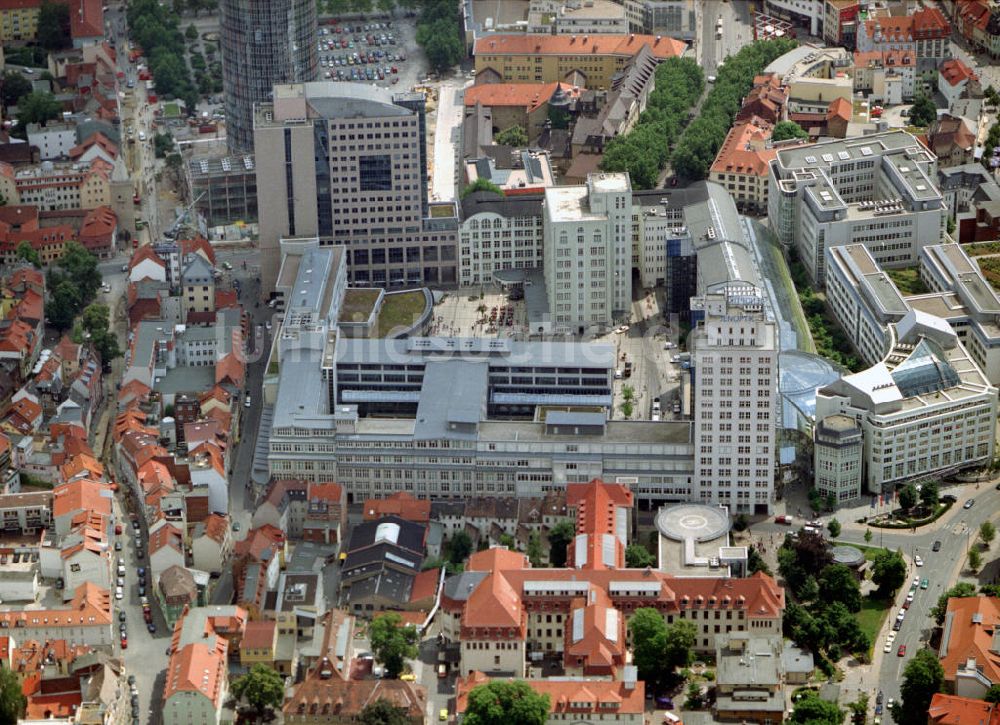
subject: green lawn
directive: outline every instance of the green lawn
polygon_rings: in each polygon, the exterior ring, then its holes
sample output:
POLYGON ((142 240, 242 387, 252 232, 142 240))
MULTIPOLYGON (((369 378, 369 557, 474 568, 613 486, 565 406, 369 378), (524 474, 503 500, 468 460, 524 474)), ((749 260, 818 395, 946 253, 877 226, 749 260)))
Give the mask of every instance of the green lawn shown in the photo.
POLYGON ((339 318, 341 322, 365 322, 371 314, 374 306, 378 299, 381 290, 377 289, 360 288, 356 289, 348 289, 345 293, 339 318))
POLYGON ((180 116, 180 109, 177 103, 171 102, 163 105, 163 113, 164 117, 169 118, 176 118, 180 116))
POLYGON ((425 308, 425 298, 422 290, 416 290, 387 296, 384 299, 377 323, 377 337, 384 337, 395 328, 410 326, 418 318, 425 308))
POLYGON ((837 542, 837 545, 844 546, 849 546, 858 549, 864 554, 867 561, 874 561, 874 560, 878 553, 884 550, 883 548, 875 546, 867 546, 858 544, 850 543, 837 542))
POLYGON ((963 249, 970 257, 980 256, 990 254, 1000 254, 1000 242, 981 242, 977 243, 963 245, 963 249))
POLYGON ((915 267, 899 269, 889 269, 885 270, 903 295, 915 295, 927 293, 929 290, 919 276, 919 270, 915 267))
POLYGON ((865 596, 862 600, 862 609, 855 616, 861 629, 868 634, 874 648, 881 645, 876 639, 890 610, 890 602, 886 600, 874 600, 865 596))

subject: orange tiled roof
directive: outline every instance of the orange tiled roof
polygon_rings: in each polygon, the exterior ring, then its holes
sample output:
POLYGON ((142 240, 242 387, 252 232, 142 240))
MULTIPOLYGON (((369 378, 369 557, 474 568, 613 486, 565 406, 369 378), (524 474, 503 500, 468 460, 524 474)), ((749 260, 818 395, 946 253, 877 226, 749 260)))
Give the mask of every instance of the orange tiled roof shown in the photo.
POLYGON ((830 103, 827 113, 827 119, 840 118, 850 123, 853 113, 852 106, 850 102, 843 98, 838 98, 830 103))
POLYGON ((216 259, 214 251, 209 241, 201 237, 191 239, 187 239, 179 240, 179 244, 182 258, 191 253, 200 252, 213 267, 216 263, 216 259))
POLYGON ((995 683, 1000 682, 1000 653, 993 651, 993 633, 1000 625, 1000 598, 984 596, 949 598, 946 616, 946 623, 950 620, 950 629, 946 624, 945 631, 948 641, 942 641, 939 651, 944 653, 940 658, 946 681, 954 683, 957 669, 964 666, 970 659, 974 659, 983 676, 995 683))
POLYGON ((751 174, 761 177, 767 176, 770 161, 776 157, 777 150, 773 148, 761 148, 773 131, 773 127, 757 118, 733 126, 728 133, 711 168, 711 172, 720 173, 751 174))
POLYGON ((73 456, 67 463, 61 466, 60 472, 63 480, 68 481, 81 476, 99 480, 103 478, 105 473, 103 465, 90 455, 84 454, 73 456))
POLYGON ((214 636, 202 641, 191 643, 171 655, 168 665, 163 697, 165 703, 177 693, 190 692, 199 693, 209 699, 217 708, 221 703, 226 683, 228 646, 225 639, 219 636, 214 636))
POLYGON ((234 552, 237 557, 249 557, 259 562, 269 560, 272 555, 282 547, 285 539, 284 532, 269 523, 249 531, 246 538, 237 542, 234 547, 234 552))
POLYGON ((218 514, 212 513, 204 520, 205 530, 205 535, 212 539, 221 545, 225 541, 229 528, 229 522, 227 518, 218 514))
POLYGON ((559 86, 564 85, 564 91, 571 97, 579 97, 580 88, 557 82, 550 83, 502 83, 492 84, 488 83, 471 86, 465 90, 464 105, 470 107, 480 103, 485 107, 509 107, 522 108, 529 112, 534 111, 549 101, 559 86))
POLYGON ((274 637, 277 623, 273 620, 248 621, 240 646, 240 650, 249 649, 267 649, 273 647, 274 643, 274 637))
POLYGON ((183 554, 183 537, 181 531, 168 522, 149 535, 149 543, 148 545, 150 556, 161 549, 168 546, 183 554))
POLYGON ((978 78, 972 69, 958 58, 945 61, 941 66, 940 70, 940 74, 946 81, 950 85, 954 87, 963 82, 974 80, 978 78))
POLYGON ((393 515, 417 523, 427 523, 430 518, 431 501, 419 499, 404 491, 400 491, 384 499, 368 499, 364 502, 363 511, 364 520, 368 521, 380 519, 384 516, 393 515))
POLYGON ((215 364, 215 383, 218 384, 228 380, 238 387, 242 385, 244 378, 245 369, 243 364, 234 352, 229 353, 215 364))
POLYGON ((491 34, 476 40, 474 55, 558 55, 563 56, 586 55, 613 55, 631 57, 637 54, 644 45, 648 46, 656 58, 661 60, 682 55, 687 48, 687 43, 667 37, 639 34, 578 36, 568 35, 518 34, 491 34))
POLYGON ((420 572, 414 579, 411 590, 410 601, 416 602, 429 597, 433 597, 437 590, 437 587, 440 576, 440 568, 435 568, 420 572))
POLYGON ((143 245, 134 252, 129 262, 129 269, 132 269, 144 260, 148 260, 160 266, 165 268, 166 264, 158 254, 154 250, 152 245, 143 245))
POLYGON ((343 499, 344 489, 340 484, 332 482, 325 482, 323 483, 309 483, 307 487, 307 498, 311 501, 321 501, 330 504, 335 504, 340 503, 343 499))
POLYGON ((954 696, 942 693, 934 693, 928 712, 928 722, 937 725, 1000 725, 1000 707, 996 704, 972 698, 954 696))
POLYGON ((293 693, 282 708, 286 721, 292 720, 296 714, 305 714, 314 710, 318 716, 336 717, 342 719, 359 714, 368 704, 380 700, 385 700, 395 707, 405 710, 408 721, 424 722, 427 700, 426 689, 416 683, 397 680, 380 679, 362 680, 343 679, 338 677, 322 680, 317 677, 311 677, 296 685, 293 693))
MULTIPOLYGON (((560 719, 574 719, 574 713, 578 713, 581 720, 586 713, 605 713, 612 712, 620 716, 630 715, 643 716, 645 705, 644 682, 638 681, 631 691, 623 681, 532 679, 524 681, 537 693, 549 695, 550 713, 562 713, 560 719), (590 708, 578 708, 576 703, 592 703, 590 708)), ((469 692, 476 687, 489 682, 490 678, 480 672, 474 672, 464 679, 458 679, 456 712, 463 714, 467 709, 469 692)))
POLYGON ((95 512, 103 515, 110 516, 112 512, 112 498, 111 487, 107 484, 88 479, 79 479, 53 488, 53 504, 52 515, 57 518, 82 511, 95 512))
POLYGON ((61 609, 0 611, 0 622, 9 628, 22 627, 27 629, 36 628, 64 627, 77 628, 88 626, 109 626, 112 621, 112 609, 110 592, 87 581, 76 588, 72 600, 61 609))

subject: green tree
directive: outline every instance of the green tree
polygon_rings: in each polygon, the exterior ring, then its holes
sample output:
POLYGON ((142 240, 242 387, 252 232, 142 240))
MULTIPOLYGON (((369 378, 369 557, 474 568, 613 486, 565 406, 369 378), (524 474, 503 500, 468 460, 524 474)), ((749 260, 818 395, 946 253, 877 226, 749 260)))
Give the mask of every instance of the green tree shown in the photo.
POLYGON ((548 718, 550 707, 550 699, 548 695, 535 692, 526 682, 518 680, 512 681, 496 680, 476 687, 469 692, 466 710, 463 720, 464 725, 544 725, 548 718))
POLYGON ((45 304, 45 315, 52 326, 58 330, 65 330, 71 327, 80 305, 80 299, 79 292, 69 280, 62 280, 52 291, 48 300, 45 304))
POLYGON ((17 246, 15 252, 17 258, 27 262, 40 269, 42 265, 40 254, 28 241, 22 241, 17 246))
POLYGON ((760 572, 771 575, 772 573, 768 565, 760 554, 755 548, 751 547, 748 553, 748 572, 749 574, 760 572))
POLYGON ((625 557, 627 567, 632 568, 639 568, 654 567, 656 564, 656 557, 648 551, 645 546, 638 544, 631 544, 626 548, 625 557))
POLYGON ((936 120, 937 116, 937 108, 935 102, 926 94, 922 93, 916 97, 910 111, 909 121, 913 126, 922 127, 928 126, 936 120))
POLYGON ((803 692, 801 696, 795 704, 791 718, 792 722, 802 725, 841 725, 844 718, 844 713, 835 703, 824 700, 814 691, 808 690, 803 692))
POLYGON ((940 495, 939 491, 939 487, 937 483, 932 481, 922 485, 919 495, 921 503, 928 508, 932 510, 938 504, 940 495))
POLYGON ((841 532, 841 525, 837 518, 831 518, 827 525, 828 530, 831 537, 835 539, 839 537, 841 532))
POLYGON ((70 25, 69 4, 62 2, 55 2, 51 0, 43 0, 39 8, 37 20, 37 41, 39 45, 47 50, 60 50, 70 47, 72 43, 70 25))
POLYGON ((17 104, 21 98, 31 93, 32 89, 31 82, 24 77, 20 72, 7 70, 0 78, 0 98, 5 106, 17 104))
POLYGON ((625 385, 622 389, 622 396, 623 400, 628 401, 632 401, 634 398, 634 390, 631 386, 625 385))
POLYGON ((385 612, 374 618, 369 627, 369 638, 375 658, 384 666, 387 678, 396 679, 403 671, 406 659, 416 658, 418 651, 417 647, 418 633, 413 625, 404 625, 399 614, 394 612, 385 612))
POLYGON ((640 679, 645 680, 652 687, 669 680, 669 673, 664 660, 664 653, 666 646, 667 626, 663 616, 658 610, 651 608, 641 608, 636 610, 628 621, 628 628, 633 644, 633 657, 640 679))
POLYGON ((871 542, 873 537, 873 535, 870 529, 866 528, 864 535, 864 539, 866 543, 866 544, 871 542))
POLYGON ((818 578, 818 596, 825 603, 840 602, 851 612, 859 612, 862 604, 862 596, 859 584, 849 567, 839 564, 833 564, 824 568, 818 578))
POLYGON ((664 641, 664 654, 665 664, 671 673, 679 668, 688 666, 693 659, 693 648, 696 640, 697 628, 692 622, 685 620, 678 620, 666 626, 664 641))
POLYGON ((977 547, 972 547, 968 553, 968 564, 969 570, 973 573, 977 573, 980 569, 982 565, 982 555, 977 547))
POLYGON ((994 684, 988 689, 983 698, 986 702, 995 703, 1000 703, 1000 685, 994 684))
POLYGON ((188 25, 185 31, 185 38, 190 41, 195 41, 198 39, 199 35, 197 27, 192 23, 188 25))
POLYGON ((499 541, 500 545, 505 547, 513 551, 516 550, 516 542, 513 536, 507 533, 500 534, 499 541))
POLYGON ((463 530, 459 530, 450 538, 448 546, 448 559, 453 564, 463 564, 472 552, 473 546, 471 538, 467 532, 463 530))
POLYGON ((497 145, 507 145, 515 147, 523 147, 528 145, 528 137, 523 128, 519 126, 512 126, 495 134, 494 140, 497 145))
POLYGON ((903 681, 900 688, 900 701, 894 706, 893 717, 895 722, 907 725, 926 722, 929 705, 934 694, 942 691, 944 680, 944 672, 936 654, 928 649, 920 649, 906 666, 903 672, 903 681))
POLYGON ((246 702, 249 714, 256 720, 265 719, 266 715, 272 711, 280 708, 284 698, 284 680, 280 673, 266 665, 258 663, 253 665, 247 674, 237 678, 231 683, 230 692, 237 703, 246 702))
POLYGON ((6 666, 0 665, 0 725, 15 725, 24 713, 27 702, 16 674, 6 666))
POLYGON ((62 106, 53 94, 42 91, 34 91, 21 98, 17 105, 17 117, 20 125, 24 127, 33 123, 43 124, 48 121, 60 118, 62 113, 62 106))
POLYGON ((898 497, 899 503, 902 509, 908 511, 916 505, 918 499, 918 495, 915 486, 912 484, 908 484, 898 491, 898 497))
POLYGON ((409 725, 411 721, 405 710, 395 706, 386 699, 380 698, 374 702, 367 704, 358 715, 358 721, 364 725, 409 725))
POLYGON ((987 549, 996 536, 996 529, 993 523, 989 521, 985 521, 980 525, 979 534, 980 538, 986 546, 987 549))
POLYGON ((501 188, 486 178, 480 177, 463 189, 460 195, 462 199, 466 198, 469 194, 480 191, 487 191, 495 194, 499 196, 503 196, 503 192, 501 188))
POLYGON ((539 532, 536 530, 530 533, 526 550, 526 554, 533 567, 540 567, 542 564, 542 558, 543 552, 541 544, 541 538, 539 532))
POLYGON ((947 603, 950 598, 962 598, 976 596, 976 588, 970 583, 964 582, 960 582, 941 594, 935 607, 930 610, 930 614, 934 617, 936 624, 939 626, 943 624, 947 609, 947 603))
POLYGON ((449 21, 440 21, 424 28, 418 28, 417 40, 423 47, 431 68, 438 73, 444 73, 459 63, 465 55, 464 43, 449 21))
POLYGON ((701 709, 704 705, 704 695, 700 684, 693 682, 689 684, 685 693, 685 708, 691 710, 696 710, 701 709))
POLYGON ((771 140, 775 142, 783 141, 791 139, 809 139, 809 134, 796 123, 792 121, 780 121, 775 126, 773 130, 771 140))
POLYGON ((902 556, 899 552, 893 552, 887 549, 883 549, 876 554, 873 564, 873 572, 872 581, 878 586, 880 596, 885 597, 899 589, 907 579, 907 568, 902 556))
POLYGON ((104 304, 92 303, 83 310, 80 320, 80 327, 82 332, 86 332, 92 344, 100 356, 103 363, 107 364, 122 354, 117 338, 110 328, 110 309, 104 304))
POLYGON ((554 525, 548 532, 548 539, 550 547, 549 560, 552 566, 558 568, 565 566, 567 559, 567 547, 575 536, 575 526, 571 520, 562 520, 554 525))

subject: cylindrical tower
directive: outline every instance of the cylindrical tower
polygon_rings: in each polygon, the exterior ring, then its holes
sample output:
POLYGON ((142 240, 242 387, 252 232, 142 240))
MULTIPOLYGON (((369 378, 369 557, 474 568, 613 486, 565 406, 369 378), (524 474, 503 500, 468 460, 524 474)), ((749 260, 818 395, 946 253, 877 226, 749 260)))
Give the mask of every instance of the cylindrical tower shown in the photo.
POLYGON ((253 104, 270 98, 274 83, 308 82, 316 79, 318 68, 316 0, 220 0, 220 34, 228 146, 232 153, 253 152, 253 104))

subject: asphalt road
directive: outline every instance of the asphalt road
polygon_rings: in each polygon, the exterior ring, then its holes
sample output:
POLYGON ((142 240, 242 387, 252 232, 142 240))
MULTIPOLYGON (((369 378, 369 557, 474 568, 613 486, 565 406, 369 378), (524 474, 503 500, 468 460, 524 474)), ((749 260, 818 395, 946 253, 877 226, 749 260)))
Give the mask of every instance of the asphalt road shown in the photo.
MULTIPOLYGON (((871 546, 879 546, 902 551, 909 564, 909 581, 897 595, 895 603, 873 645, 873 668, 877 670, 877 678, 861 668, 849 673, 842 684, 842 704, 856 700, 859 689, 867 690, 870 696, 870 709, 874 710, 876 693, 881 689, 886 700, 891 697, 898 701, 903 669, 911 657, 928 642, 935 625, 929 614, 941 593, 958 581, 979 582, 965 568, 968 548, 975 545, 980 525, 986 520, 995 520, 1000 509, 1000 494, 991 483, 983 483, 978 490, 972 484, 945 490, 957 496, 958 502, 935 524, 912 531, 872 529, 873 539, 866 544, 863 527, 851 524, 845 527, 838 541, 871 546), (929 590, 918 590, 890 653, 884 653, 885 636, 890 629, 914 577, 929 578, 929 590), (920 569, 912 564, 914 555, 920 555, 925 563, 920 569), (968 498, 975 498, 975 505, 968 510, 962 507, 968 498), (906 645, 906 655, 898 658, 897 651, 900 644, 906 645), (934 541, 941 541, 941 551, 932 552, 934 541)), ((753 533, 787 533, 790 528, 770 521, 753 525, 753 533)), ((892 720, 887 713, 883 717, 884 724, 892 720)), ((994 557, 988 554, 983 558, 988 561, 994 557)))
POLYGON ((720 62, 743 46, 753 41, 752 24, 747 3, 741 2, 725 2, 721 0, 706 0, 698 6, 701 14, 700 23, 698 58, 706 75, 714 75, 720 62), (720 40, 716 34, 717 20, 721 16, 723 20, 723 36, 720 40))

